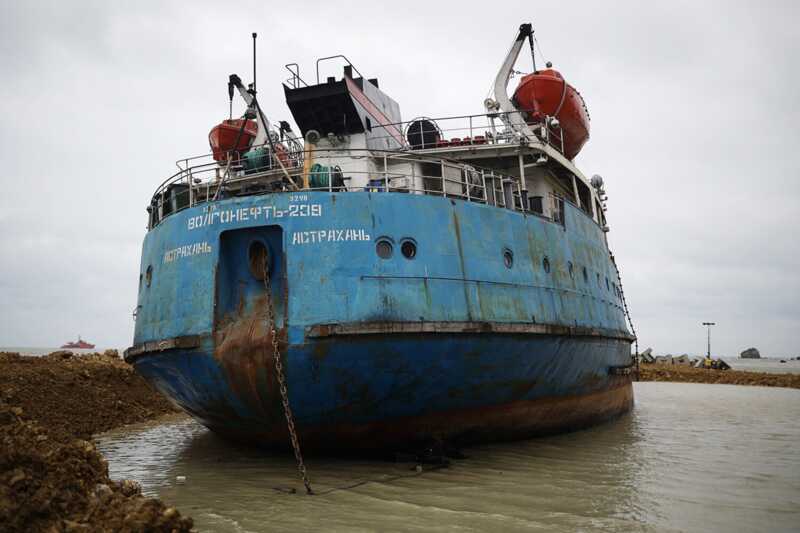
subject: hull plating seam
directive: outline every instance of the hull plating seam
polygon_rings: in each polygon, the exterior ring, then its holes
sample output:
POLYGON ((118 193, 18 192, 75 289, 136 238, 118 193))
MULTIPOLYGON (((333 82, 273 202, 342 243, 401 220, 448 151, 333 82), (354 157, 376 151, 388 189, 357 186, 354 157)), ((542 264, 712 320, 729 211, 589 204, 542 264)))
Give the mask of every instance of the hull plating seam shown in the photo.
POLYGON ((507 323, 480 321, 467 321, 463 322, 445 321, 432 321, 430 322, 376 322, 333 324, 321 324, 307 328, 307 336, 312 338, 354 335, 362 335, 404 333, 494 333, 571 336, 576 337, 599 337, 625 340, 632 342, 635 337, 625 332, 596 328, 574 327, 544 324, 520 323, 507 323))

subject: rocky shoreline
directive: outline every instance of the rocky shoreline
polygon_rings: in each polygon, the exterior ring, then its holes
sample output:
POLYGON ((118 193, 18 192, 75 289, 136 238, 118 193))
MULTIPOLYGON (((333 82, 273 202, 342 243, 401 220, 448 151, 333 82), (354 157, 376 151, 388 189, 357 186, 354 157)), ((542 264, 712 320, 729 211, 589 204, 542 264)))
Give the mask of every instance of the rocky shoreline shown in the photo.
POLYGON ((639 368, 639 381, 683 382, 717 384, 749 385, 758 386, 800 388, 800 374, 783 374, 754 372, 735 370, 724 370, 699 368, 683 365, 671 365, 641 364, 639 368))
POLYGON ((157 499, 144 497, 137 483, 126 480, 117 481, 109 479, 107 463, 91 441, 93 435, 119 426, 149 420, 175 411, 173 406, 152 389, 121 360, 115 351, 75 356, 69 352, 58 352, 42 357, 28 357, 13 353, 0 353, 0 530, 12 532, 111 531, 191 531, 193 521, 157 499))

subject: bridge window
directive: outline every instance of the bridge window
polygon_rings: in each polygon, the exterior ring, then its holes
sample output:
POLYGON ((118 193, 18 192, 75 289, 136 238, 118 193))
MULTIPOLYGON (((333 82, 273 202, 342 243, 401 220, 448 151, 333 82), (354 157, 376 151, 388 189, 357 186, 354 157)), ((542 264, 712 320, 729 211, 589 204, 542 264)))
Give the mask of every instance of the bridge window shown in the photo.
POLYGON ((401 242, 401 254, 408 259, 413 259, 416 255, 417 251, 417 247, 415 242, 411 239, 407 239, 401 242))
POLYGON ((513 253, 510 249, 506 248, 503 252, 503 257, 505 266, 510 269, 513 265, 513 253))
POLYGON ((391 243, 388 239, 382 238, 377 241, 376 246, 376 252, 379 257, 383 259, 389 259, 392 255, 393 251, 393 247, 391 243))

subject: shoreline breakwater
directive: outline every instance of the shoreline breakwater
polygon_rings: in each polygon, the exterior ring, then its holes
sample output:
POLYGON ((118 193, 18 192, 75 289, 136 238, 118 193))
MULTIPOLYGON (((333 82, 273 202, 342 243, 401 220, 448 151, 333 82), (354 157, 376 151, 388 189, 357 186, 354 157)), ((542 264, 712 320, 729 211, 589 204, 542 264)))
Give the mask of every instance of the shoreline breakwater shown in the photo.
POLYGON ((169 402, 155 391, 112 351, 83 355, 61 351, 40 357, 23 356, 16 353, 0 353, 0 528, 4 531, 190 531, 194 521, 157 499, 144 497, 138 484, 129 480, 111 480, 107 463, 92 441, 93 435, 124 425, 151 420, 176 410, 169 402))
POLYGON ((724 370, 718 369, 696 368, 691 366, 674 364, 670 365, 660 365, 652 364, 641 364, 639 368, 639 381, 680 382, 714 384, 723 384, 757 386, 780 387, 800 389, 800 374, 755 372, 730 369, 724 370))

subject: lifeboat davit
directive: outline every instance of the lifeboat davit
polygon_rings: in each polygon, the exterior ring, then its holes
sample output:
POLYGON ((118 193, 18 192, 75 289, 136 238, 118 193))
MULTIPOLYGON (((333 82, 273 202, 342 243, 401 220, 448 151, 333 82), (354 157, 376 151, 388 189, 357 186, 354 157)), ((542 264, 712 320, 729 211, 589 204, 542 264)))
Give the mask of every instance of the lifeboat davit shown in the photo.
POLYGON ((524 76, 521 80, 514 94, 513 99, 517 107, 524 113, 529 124, 541 123, 545 116, 556 117, 559 121, 563 136, 564 147, 563 152, 566 157, 571 160, 576 156, 589 138, 589 125, 590 121, 588 110, 582 97, 576 89, 567 83, 561 74, 553 69, 546 69, 524 76))
POLYGON ((212 150, 212 154, 214 159, 219 162, 227 159, 230 153, 233 159, 239 159, 243 153, 247 151, 256 135, 258 127, 256 121, 252 120, 238 119, 225 120, 210 130, 209 137, 209 143, 212 150))

